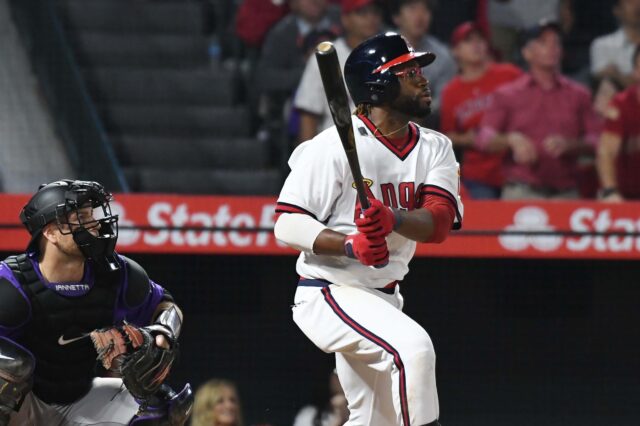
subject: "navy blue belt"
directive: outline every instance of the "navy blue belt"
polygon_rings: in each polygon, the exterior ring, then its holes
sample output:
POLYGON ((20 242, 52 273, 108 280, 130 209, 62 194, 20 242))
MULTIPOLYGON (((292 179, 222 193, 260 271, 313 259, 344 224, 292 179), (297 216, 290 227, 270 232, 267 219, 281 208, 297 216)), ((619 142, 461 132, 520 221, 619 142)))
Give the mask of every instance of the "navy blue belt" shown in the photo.
MULTIPOLYGON (((297 286, 320 287, 326 287, 333 283, 323 279, 309 279, 301 277, 300 278, 297 286)), ((394 281, 382 288, 376 288, 374 289, 382 292, 386 294, 394 294, 396 286, 399 284, 399 281, 394 281)))

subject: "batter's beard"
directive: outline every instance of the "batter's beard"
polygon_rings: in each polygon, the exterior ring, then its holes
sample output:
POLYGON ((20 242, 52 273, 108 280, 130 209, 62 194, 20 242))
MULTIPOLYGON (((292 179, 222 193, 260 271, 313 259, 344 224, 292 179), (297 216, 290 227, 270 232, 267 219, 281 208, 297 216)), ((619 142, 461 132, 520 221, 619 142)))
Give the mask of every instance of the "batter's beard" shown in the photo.
POLYGON ((412 117, 420 119, 427 117, 431 112, 431 107, 429 102, 426 106, 421 104, 421 100, 422 93, 412 97, 406 96, 399 96, 393 101, 391 105, 393 109, 406 115, 412 117))

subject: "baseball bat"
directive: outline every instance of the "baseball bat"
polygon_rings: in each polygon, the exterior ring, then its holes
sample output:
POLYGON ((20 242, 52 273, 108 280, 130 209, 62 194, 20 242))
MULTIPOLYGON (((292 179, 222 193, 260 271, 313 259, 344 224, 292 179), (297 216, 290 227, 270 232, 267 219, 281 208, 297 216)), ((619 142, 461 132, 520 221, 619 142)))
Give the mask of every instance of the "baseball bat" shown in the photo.
POLYGON ((363 211, 370 207, 366 193, 365 186, 360 167, 356 147, 348 99, 343 77, 336 50, 332 42, 322 42, 317 46, 315 54, 327 99, 333 120, 335 124, 353 176, 359 202, 363 211))

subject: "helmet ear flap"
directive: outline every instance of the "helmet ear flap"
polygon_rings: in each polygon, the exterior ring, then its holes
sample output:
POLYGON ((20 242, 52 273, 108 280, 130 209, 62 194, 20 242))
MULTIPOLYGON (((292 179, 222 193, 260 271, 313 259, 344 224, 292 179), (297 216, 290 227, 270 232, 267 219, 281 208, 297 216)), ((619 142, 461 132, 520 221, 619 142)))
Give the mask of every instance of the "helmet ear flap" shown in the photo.
POLYGON ((364 84, 368 87, 370 94, 370 100, 372 105, 379 105, 393 101, 399 93, 399 82, 395 79, 387 79, 383 80, 379 80, 371 82, 367 82, 364 84))
POLYGON ((368 89, 369 93, 369 97, 372 104, 376 105, 380 104, 384 102, 385 95, 385 91, 386 83, 379 81, 373 82, 366 82, 365 84, 368 89))

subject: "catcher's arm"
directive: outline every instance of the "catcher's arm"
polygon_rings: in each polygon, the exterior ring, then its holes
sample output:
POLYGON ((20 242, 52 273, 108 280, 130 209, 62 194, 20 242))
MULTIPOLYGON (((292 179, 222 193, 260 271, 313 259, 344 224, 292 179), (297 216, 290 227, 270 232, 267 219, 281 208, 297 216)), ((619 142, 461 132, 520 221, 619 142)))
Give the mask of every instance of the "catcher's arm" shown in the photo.
POLYGON ((172 305, 168 310, 162 311, 155 324, 145 327, 139 328, 126 322, 122 325, 105 329, 96 330, 91 333, 91 338, 97 353, 97 358, 106 370, 117 373, 122 379, 126 387, 135 398, 142 399, 147 399, 157 391, 168 375, 174 361, 178 354, 178 345, 174 333, 170 331, 168 327, 159 322, 164 318, 171 318, 174 314, 177 318, 177 309, 172 305), (161 347, 156 343, 158 336, 163 336, 165 341, 161 347))
POLYGON ((92 332, 91 337, 97 352, 97 358, 106 370, 113 372, 121 376, 126 386, 135 397, 143 399, 156 391, 165 379, 178 353, 178 346, 177 339, 180 333, 182 324, 182 313, 166 290, 162 300, 158 305, 152 317, 155 321, 150 325, 140 328, 128 323, 92 332))
POLYGON ((165 328, 165 333, 160 328, 156 328, 160 333, 155 336, 155 342, 157 346, 167 349, 170 347, 169 340, 175 341, 179 337, 181 330, 183 319, 183 314, 180 308, 171 300, 165 300, 160 302, 153 315, 154 323, 151 327, 158 326, 165 328))

